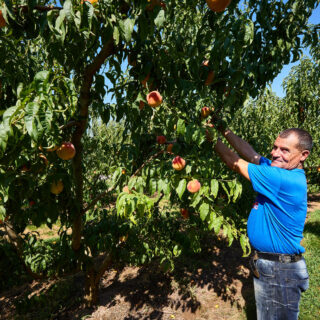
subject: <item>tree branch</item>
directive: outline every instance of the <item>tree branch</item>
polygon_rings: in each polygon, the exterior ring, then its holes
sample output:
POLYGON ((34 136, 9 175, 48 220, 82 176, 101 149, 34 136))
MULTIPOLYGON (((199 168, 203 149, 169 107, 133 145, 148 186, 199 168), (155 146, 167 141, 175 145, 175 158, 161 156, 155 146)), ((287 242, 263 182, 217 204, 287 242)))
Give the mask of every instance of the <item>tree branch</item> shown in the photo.
POLYGON ((149 163, 156 158, 162 153, 164 153, 164 150, 160 150, 160 151, 153 155, 140 166, 131 177, 131 178, 137 176, 140 171, 149 163))
POLYGON ((108 57, 115 53, 115 50, 113 38, 112 38, 104 44, 100 52, 94 59, 92 63, 85 68, 83 76, 83 83, 80 91, 79 104, 79 122, 72 137, 72 142, 75 147, 77 152, 73 160, 73 171, 75 182, 75 186, 76 200, 78 204, 79 211, 74 216, 72 227, 72 246, 73 250, 77 251, 80 249, 82 230, 82 216, 86 211, 83 202, 83 179, 82 158, 83 148, 81 140, 84 133, 87 127, 89 106, 91 101, 90 93, 94 75, 98 72, 105 61, 108 57))

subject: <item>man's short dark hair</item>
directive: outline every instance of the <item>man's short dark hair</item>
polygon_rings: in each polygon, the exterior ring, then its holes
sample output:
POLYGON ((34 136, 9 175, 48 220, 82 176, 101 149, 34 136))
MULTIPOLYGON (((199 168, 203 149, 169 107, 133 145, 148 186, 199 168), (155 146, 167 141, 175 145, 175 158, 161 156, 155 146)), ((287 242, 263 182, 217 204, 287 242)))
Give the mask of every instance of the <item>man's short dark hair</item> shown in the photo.
POLYGON ((291 134, 295 134, 298 138, 299 142, 298 147, 300 150, 307 150, 311 151, 313 144, 312 138, 310 134, 306 131, 302 129, 298 128, 290 128, 281 132, 279 135, 280 138, 288 138, 291 134))

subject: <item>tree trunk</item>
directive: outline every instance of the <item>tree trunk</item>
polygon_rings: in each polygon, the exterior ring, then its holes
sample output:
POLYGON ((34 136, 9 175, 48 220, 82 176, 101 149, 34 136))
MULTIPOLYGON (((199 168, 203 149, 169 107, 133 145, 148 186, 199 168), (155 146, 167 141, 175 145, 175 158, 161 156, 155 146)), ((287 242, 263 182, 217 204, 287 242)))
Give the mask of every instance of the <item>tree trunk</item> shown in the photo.
POLYGON ((98 303, 99 295, 99 288, 100 280, 104 273, 110 266, 112 262, 112 258, 111 253, 106 253, 106 254, 98 257, 94 259, 94 263, 88 270, 86 273, 85 290, 85 302, 88 307, 92 307, 98 303))

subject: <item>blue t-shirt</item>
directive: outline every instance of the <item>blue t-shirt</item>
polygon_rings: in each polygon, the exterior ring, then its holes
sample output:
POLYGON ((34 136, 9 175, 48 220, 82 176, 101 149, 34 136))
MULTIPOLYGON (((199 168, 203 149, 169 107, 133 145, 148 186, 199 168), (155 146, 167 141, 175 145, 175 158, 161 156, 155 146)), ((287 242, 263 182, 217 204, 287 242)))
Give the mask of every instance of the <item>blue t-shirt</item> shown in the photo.
POLYGON ((254 189, 258 195, 249 216, 247 227, 247 231, 249 239, 254 248, 260 251, 276 253, 297 254, 305 252, 305 249, 300 243, 303 237, 303 231, 307 210, 307 186, 305 174, 303 169, 298 169, 288 170, 271 166, 271 161, 261 156, 260 165, 248 164, 248 172, 254 189))

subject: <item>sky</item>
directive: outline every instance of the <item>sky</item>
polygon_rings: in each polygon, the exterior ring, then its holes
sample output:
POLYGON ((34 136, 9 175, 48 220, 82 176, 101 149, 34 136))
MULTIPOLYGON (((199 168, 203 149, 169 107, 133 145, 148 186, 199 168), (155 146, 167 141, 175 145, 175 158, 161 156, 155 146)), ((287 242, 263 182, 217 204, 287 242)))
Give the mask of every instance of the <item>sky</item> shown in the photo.
MULTIPOLYGON (((289 65, 285 65, 280 73, 274 80, 271 85, 272 91, 276 93, 279 97, 284 97, 285 93, 281 85, 283 80, 289 73, 291 68, 299 64, 299 60, 298 62, 287 64, 289 65)), ((309 20, 310 25, 311 24, 319 24, 320 22, 320 6, 318 6, 314 11, 312 15, 309 20)), ((304 50, 304 55, 310 56, 308 50, 304 50)))

